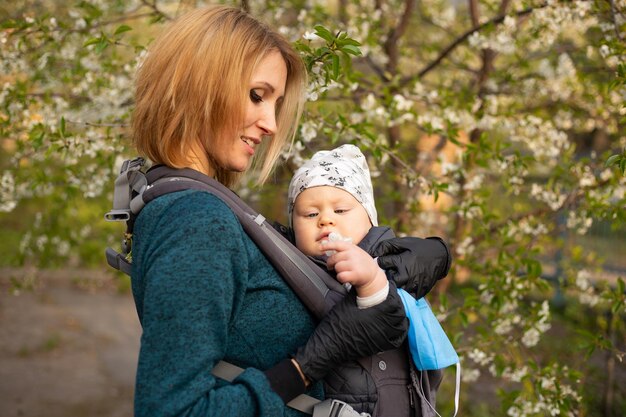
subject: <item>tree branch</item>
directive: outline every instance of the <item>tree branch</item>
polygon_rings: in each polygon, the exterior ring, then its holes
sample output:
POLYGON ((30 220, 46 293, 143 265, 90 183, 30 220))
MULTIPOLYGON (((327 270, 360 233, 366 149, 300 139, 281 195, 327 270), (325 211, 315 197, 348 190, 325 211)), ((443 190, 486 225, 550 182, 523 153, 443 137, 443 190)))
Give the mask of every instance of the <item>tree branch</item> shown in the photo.
POLYGON ((617 39, 621 41, 623 39, 621 33, 619 29, 619 26, 616 19, 616 14, 617 12, 614 0, 608 0, 610 5, 611 12, 611 16, 613 23, 617 39))
POLYGON ((171 17, 163 12, 158 8, 156 0, 154 0, 151 2, 147 0, 142 0, 142 4, 143 4, 153 10, 154 13, 167 20, 172 20, 172 17, 171 17))
POLYGON ((384 48, 389 58, 387 65, 387 69, 392 73, 396 73, 399 55, 398 41, 405 33, 409 23, 415 4, 415 0, 405 0, 405 6, 404 11, 397 26, 391 30, 386 41, 385 40, 384 48))
POLYGON ((374 62, 369 54, 363 58, 365 62, 380 78, 382 80, 385 82, 389 82, 389 79, 385 74, 384 70, 374 62))
POLYGON ((468 7, 469 9, 472 26, 473 27, 475 27, 479 26, 479 18, 478 1, 476 0, 469 0, 469 4, 468 7))
MULTIPOLYGON (((561 206, 557 209, 553 210, 548 207, 537 208, 537 209, 524 213, 509 217, 505 222, 491 225, 486 233, 483 234, 479 237, 473 239, 472 243, 478 243, 484 240, 489 236, 492 236, 498 232, 498 230, 508 223, 517 223, 522 220, 543 215, 554 214, 575 207, 579 200, 581 200, 585 195, 583 190, 579 188, 573 188, 561 206)), ((598 182, 595 186, 586 189, 600 189, 610 181, 606 180, 598 182)))
MULTIPOLYGON (((440 53, 438 57, 417 73, 417 78, 422 78, 436 67, 455 49, 473 34, 482 30, 491 25, 497 25, 502 23, 506 17, 506 15, 500 15, 490 20, 467 31, 457 38, 440 53)), ((521 17, 529 14, 536 10, 547 7, 548 3, 544 3, 535 7, 531 7, 514 13, 513 16, 517 17, 521 17)), ((410 81, 413 77, 408 77, 403 79, 401 85, 404 85, 410 81)))
MULTIPOLYGON (((73 33, 89 33, 90 30, 95 29, 117 23, 125 22, 146 17, 153 16, 155 12, 146 12, 144 13, 138 13, 133 15, 129 15, 121 16, 117 18, 109 20, 99 22, 84 28, 78 29, 67 29, 59 27, 54 28, 47 30, 50 32, 55 32, 63 30, 66 34, 73 33)), ((37 29, 25 30, 20 29, 15 31, 9 32, 9 36, 24 35, 29 35, 40 32, 44 32, 39 28, 35 28, 37 29)))

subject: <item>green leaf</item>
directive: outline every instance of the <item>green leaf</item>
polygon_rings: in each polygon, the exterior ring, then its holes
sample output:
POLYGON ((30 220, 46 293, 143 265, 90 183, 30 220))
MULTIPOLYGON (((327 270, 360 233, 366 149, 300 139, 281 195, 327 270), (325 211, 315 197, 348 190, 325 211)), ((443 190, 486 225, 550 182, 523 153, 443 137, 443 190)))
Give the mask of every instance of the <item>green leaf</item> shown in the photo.
POLYGON ((295 46, 298 51, 307 53, 312 54, 312 50, 309 45, 306 44, 301 42, 296 42, 295 46))
POLYGON ((86 41, 83 43, 83 47, 86 47, 90 45, 96 44, 101 41, 101 38, 99 37, 97 38, 91 38, 86 41))
POLYGON ((109 46, 110 42, 106 37, 103 37, 99 40, 101 41, 97 44, 95 48, 95 52, 99 54, 105 49, 109 46))
POLYGON ((29 137, 32 143, 32 147, 36 150, 40 148, 43 144, 43 143, 45 136, 45 132, 41 127, 37 127, 30 132, 29 137))
POLYGON ((348 54, 358 56, 362 54, 362 53, 359 47, 354 45, 346 45, 342 47, 341 46, 340 50, 345 53, 348 54))
POLYGON ((442 292, 439 295, 439 300, 442 307, 446 310, 448 309, 448 298, 446 294, 442 292))
POLYGON ((328 29, 321 25, 316 25, 314 28, 316 35, 317 35, 323 39, 330 43, 334 40, 334 36, 328 29))
POLYGON ((361 44, 361 43, 351 38, 343 38, 337 41, 338 46, 339 45, 342 46, 347 45, 360 46, 361 44))
POLYGON ((613 155, 606 160, 605 166, 611 166, 617 164, 617 161, 619 161, 621 157, 621 155, 616 155, 618 154, 614 155, 613 155))
POLYGON ((613 315, 618 314, 618 313, 622 307, 623 303, 622 301, 618 301, 614 303, 613 303, 611 307, 611 311, 613 315))
POLYGON ((332 69, 333 79, 335 79, 335 80, 339 77, 340 63, 339 58, 337 55, 333 54, 331 57, 332 61, 332 69))
POLYGON ((78 4, 78 6, 86 11, 88 15, 84 17, 88 20, 96 19, 102 16, 102 10, 96 6, 86 1, 83 1, 78 4))
POLYGON ((464 327, 467 327, 469 323, 469 319, 466 313, 461 311, 460 313, 459 311, 459 315, 461 319, 462 323, 464 327))
POLYGON ((0 28, 5 29, 11 29, 18 28, 21 26, 19 22, 13 19, 9 19, 0 23, 0 28))
POLYGON ((152 16, 149 21, 149 24, 154 24, 162 22, 165 20, 165 16, 162 14, 156 14, 152 16))
POLYGON ((121 25, 115 30, 114 35, 118 35, 132 30, 132 29, 130 26, 126 25, 121 25))
POLYGON ((533 277, 537 277, 541 276, 542 270, 542 268, 541 263, 533 259, 527 259, 523 261, 526 265, 527 272, 528 276, 533 277))

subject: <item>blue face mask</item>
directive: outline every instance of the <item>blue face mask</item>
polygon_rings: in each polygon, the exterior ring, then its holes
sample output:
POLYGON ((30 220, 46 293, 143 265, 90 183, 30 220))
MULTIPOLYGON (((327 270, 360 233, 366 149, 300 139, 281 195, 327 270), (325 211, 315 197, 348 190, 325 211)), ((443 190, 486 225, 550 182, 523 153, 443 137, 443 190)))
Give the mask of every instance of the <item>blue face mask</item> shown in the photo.
POLYGON ((460 383, 460 360, 452 345, 426 300, 422 298, 417 300, 404 290, 399 288, 398 292, 403 302, 406 314, 409 319, 408 342, 412 358, 418 370, 435 370, 445 368, 457 363, 456 387, 455 392, 455 417, 458 410, 460 383))
POLYGON ((416 300, 408 293, 401 289, 397 290, 403 302, 407 316, 410 322, 409 327, 408 339, 411 355, 418 370, 435 370, 444 368, 460 362, 458 356, 440 324, 431 309, 429 305, 424 298, 416 300))

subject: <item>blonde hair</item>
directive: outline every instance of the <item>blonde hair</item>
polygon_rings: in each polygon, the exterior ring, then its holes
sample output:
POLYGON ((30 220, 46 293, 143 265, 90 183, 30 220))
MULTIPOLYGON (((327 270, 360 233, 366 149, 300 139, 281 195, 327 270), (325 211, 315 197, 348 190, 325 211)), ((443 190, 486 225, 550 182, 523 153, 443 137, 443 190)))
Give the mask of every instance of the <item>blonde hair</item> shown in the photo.
POLYGON ((277 130, 271 139, 263 141, 253 162, 254 167, 259 170, 258 182, 263 183, 269 176, 284 144, 293 140, 303 105, 303 91, 306 80, 306 72, 302 60, 289 42, 280 35, 242 10, 226 6, 212 6, 192 11, 180 17, 157 38, 137 73, 135 107, 132 121, 133 141, 138 152, 155 162, 175 168, 189 166, 189 153, 198 143, 206 154, 217 180, 228 186, 234 185, 242 174, 219 167, 212 155, 212 149, 229 144, 244 124, 245 100, 249 100, 249 81, 256 65, 271 52, 278 51, 284 59, 287 69, 287 80, 283 102, 277 110, 276 120, 277 130))

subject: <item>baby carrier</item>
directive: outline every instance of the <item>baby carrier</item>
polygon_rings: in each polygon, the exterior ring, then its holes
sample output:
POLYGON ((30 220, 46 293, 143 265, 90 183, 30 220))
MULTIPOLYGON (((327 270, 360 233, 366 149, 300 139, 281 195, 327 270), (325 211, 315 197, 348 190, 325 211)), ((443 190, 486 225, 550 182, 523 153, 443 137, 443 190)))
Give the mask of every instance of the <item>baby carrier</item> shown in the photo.
MULTIPOLYGON (((252 239, 307 308, 320 320, 347 293, 344 287, 299 250, 263 217, 242 201, 234 192, 218 182, 196 171, 189 169, 173 169, 159 164, 146 171, 146 164, 143 158, 124 161, 119 175, 115 182, 113 209, 104 215, 107 221, 125 221, 127 226, 122 245, 122 254, 110 248, 105 249, 108 265, 129 275, 131 271, 131 252, 132 236, 135 218, 146 204, 164 194, 191 189, 209 192, 222 200, 234 212, 248 236, 252 239)), ((434 417, 435 394, 442 379, 441 371, 418 371, 409 357, 406 341, 401 347, 360 359, 359 364, 349 376, 363 379, 363 374, 367 374, 368 380, 373 382, 375 391, 375 402, 367 409, 368 413, 359 414, 344 402, 335 399, 322 402, 302 394, 287 405, 317 417, 335 416, 340 417, 357 416, 388 417, 434 417)), ((234 379, 242 370, 231 364, 222 361, 211 371, 218 377, 229 380, 234 379)), ((349 403, 360 405, 357 398, 349 403)), ((346 380, 347 387, 354 382, 346 380)))

